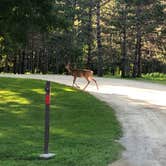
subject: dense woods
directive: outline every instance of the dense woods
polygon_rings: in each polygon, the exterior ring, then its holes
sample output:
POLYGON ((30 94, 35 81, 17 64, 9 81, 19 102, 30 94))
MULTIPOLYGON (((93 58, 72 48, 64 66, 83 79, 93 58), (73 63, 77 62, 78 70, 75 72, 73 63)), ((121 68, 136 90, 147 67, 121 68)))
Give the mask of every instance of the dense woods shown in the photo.
POLYGON ((106 74, 110 74, 114 75, 119 74, 123 77, 140 77, 142 73, 146 73, 157 72, 166 73, 166 0, 77 0, 1 0, 0 5, 0 72, 27 73, 25 72, 38 73, 62 73, 66 72, 64 65, 69 61, 74 67, 83 68, 91 68, 99 76, 106 74))

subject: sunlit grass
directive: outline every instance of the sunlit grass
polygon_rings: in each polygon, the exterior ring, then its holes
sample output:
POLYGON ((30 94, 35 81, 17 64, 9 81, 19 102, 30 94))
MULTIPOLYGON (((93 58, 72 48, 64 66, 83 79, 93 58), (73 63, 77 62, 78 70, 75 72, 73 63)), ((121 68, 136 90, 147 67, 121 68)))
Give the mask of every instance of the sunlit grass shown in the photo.
POLYGON ((68 87, 66 87, 62 89, 66 90, 64 91, 72 92, 76 92, 76 90, 68 87))
POLYGON ((23 104, 30 104, 30 101, 25 98, 19 96, 19 93, 13 91, 5 90, 1 90, 0 93, 0 103, 7 103, 5 104, 12 102, 23 104))
MULTIPOLYGON (((137 78, 131 78, 133 77, 129 78, 123 78, 123 79, 132 80, 136 80, 150 82, 164 84, 166 84, 166 74, 162 73, 155 72, 153 73, 142 74, 142 76, 137 78)), ((103 77, 109 78, 113 78, 122 79, 121 76, 120 75, 116 75, 114 76, 110 74, 108 74, 103 77)))
POLYGON ((45 94, 45 93, 44 89, 32 89, 32 91, 38 93, 39 94, 43 94, 41 95, 45 94))
POLYGON ((2 135, 4 134, 0 133, 0 137, 4 136, 2 135))
POLYGON ((105 166, 109 163, 119 158, 122 147, 116 140, 120 138, 121 134, 121 128, 114 114, 114 111, 107 105, 87 93, 65 86, 53 83, 51 83, 51 99, 50 116, 51 120, 50 129, 50 142, 49 151, 56 153, 56 157, 50 160, 43 161, 38 158, 39 154, 43 153, 44 114, 45 105, 44 102, 44 93, 45 81, 5 78, 0 78, 0 158, 0 166, 80 166, 105 166))
POLYGON ((166 74, 162 73, 154 72, 156 73, 151 73, 143 74, 141 79, 144 79, 145 80, 154 82, 159 83, 166 84, 166 74))

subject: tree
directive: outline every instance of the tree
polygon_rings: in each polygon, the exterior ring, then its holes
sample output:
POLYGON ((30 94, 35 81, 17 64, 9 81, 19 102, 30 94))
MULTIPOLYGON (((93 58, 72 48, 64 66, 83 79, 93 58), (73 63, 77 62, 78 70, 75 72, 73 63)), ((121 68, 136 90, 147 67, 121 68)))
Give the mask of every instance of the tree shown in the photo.
POLYGON ((122 77, 140 77, 142 72, 144 73, 157 71, 166 73, 165 68, 166 63, 165 59, 166 55, 165 37, 166 31, 165 13, 166 5, 164 1, 160 0, 100 0, 42 0, 27 1, 15 0, 11 1, 1 0, 0 9, 0 71, 19 73, 31 72, 33 73, 40 72, 45 73, 50 72, 57 73, 61 73, 65 72, 63 65, 69 61, 76 67, 93 69, 100 77, 108 73, 117 74, 121 74, 122 77))
POLYGON ((96 15, 97 19, 96 21, 97 37, 97 49, 98 61, 98 65, 97 72, 98 76, 103 76, 103 65, 102 50, 101 36, 101 32, 100 19, 100 0, 97 0, 96 5, 96 15))

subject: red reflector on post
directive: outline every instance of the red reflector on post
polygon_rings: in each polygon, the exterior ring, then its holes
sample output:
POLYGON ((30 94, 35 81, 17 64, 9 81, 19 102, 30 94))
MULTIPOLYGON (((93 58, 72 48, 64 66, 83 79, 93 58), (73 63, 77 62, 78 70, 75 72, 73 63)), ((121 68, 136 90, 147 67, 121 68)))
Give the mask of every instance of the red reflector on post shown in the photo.
POLYGON ((50 105, 50 95, 46 95, 45 98, 45 103, 46 105, 50 105))

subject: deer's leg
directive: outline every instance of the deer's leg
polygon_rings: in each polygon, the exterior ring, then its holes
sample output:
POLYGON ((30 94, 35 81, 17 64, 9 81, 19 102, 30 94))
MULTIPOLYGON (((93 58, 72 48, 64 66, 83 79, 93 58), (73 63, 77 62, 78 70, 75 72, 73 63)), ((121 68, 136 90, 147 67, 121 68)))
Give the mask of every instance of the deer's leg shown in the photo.
POLYGON ((77 77, 74 76, 73 81, 72 87, 73 85, 73 88, 77 77))
POLYGON ((73 86, 72 84, 73 88, 75 84, 77 88, 81 88, 74 82, 76 82, 76 78, 78 78, 74 76, 73 81, 73 86))
POLYGON ((90 82, 90 79, 88 77, 87 80, 88 82, 83 89, 84 91, 86 89, 90 82))
POLYGON ((79 88, 81 87, 79 86, 78 86, 75 82, 76 87, 79 88))
POLYGON ((98 91, 99 88, 98 87, 97 81, 93 78, 92 79, 95 83, 98 91))

